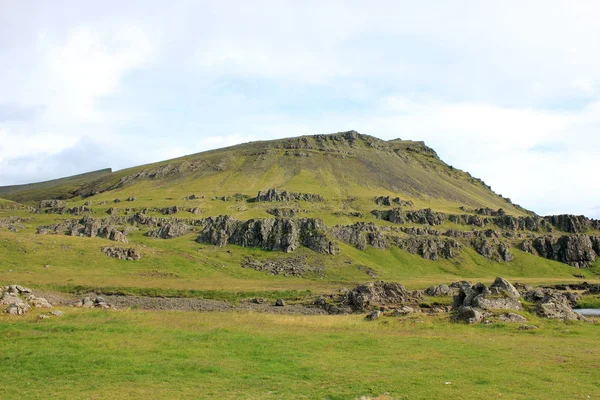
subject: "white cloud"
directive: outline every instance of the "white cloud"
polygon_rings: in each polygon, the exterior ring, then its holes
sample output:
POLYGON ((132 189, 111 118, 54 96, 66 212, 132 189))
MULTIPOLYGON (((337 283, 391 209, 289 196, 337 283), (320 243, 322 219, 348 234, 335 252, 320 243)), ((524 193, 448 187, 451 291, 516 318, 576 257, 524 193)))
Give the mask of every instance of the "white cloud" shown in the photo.
POLYGON ((335 1, 175 2, 166 9, 160 1, 107 1, 100 3, 74 2, 65 7, 22 1, 3 8, 0 19, 0 106, 11 119, 0 120, 0 184, 68 175, 99 167, 121 168, 247 141, 353 129, 384 138, 400 137, 426 141, 448 162, 481 177, 497 191, 539 212, 596 213, 600 198, 593 167, 600 154, 600 52, 594 51, 600 32, 598 2, 550 0, 484 2, 460 1, 432 4, 403 1, 380 1, 376 7, 361 1, 335 1))

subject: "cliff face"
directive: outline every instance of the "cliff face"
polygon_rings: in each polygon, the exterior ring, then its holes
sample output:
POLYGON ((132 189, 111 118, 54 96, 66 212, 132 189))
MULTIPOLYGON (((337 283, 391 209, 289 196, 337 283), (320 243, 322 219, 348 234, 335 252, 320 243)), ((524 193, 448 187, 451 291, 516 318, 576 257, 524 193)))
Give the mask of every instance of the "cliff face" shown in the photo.
POLYGON ((201 243, 208 243, 222 247, 229 243, 245 247, 258 247, 265 250, 291 252, 295 251, 301 244, 317 252, 327 254, 337 254, 339 250, 336 244, 328 239, 324 222, 318 219, 307 218, 299 220, 285 218, 277 219, 254 219, 246 221, 239 221, 229 216, 221 216, 207 219, 205 228, 196 240, 201 243))

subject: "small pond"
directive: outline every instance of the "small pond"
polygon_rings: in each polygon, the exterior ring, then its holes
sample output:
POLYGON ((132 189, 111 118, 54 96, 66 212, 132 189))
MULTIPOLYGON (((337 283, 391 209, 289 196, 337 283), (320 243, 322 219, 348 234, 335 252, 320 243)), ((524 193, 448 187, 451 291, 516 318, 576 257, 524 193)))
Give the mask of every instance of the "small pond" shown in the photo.
POLYGON ((586 317, 599 316, 600 318, 600 309, 576 309, 572 310, 586 317))

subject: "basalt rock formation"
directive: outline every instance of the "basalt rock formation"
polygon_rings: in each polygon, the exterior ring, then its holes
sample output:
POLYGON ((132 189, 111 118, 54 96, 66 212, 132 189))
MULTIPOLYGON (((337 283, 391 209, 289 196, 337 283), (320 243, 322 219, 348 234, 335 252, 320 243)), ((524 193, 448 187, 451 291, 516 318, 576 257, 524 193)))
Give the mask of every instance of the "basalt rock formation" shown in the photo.
POLYGON ((578 234, 572 236, 566 235, 559 237, 549 235, 538 237, 532 240, 525 240, 521 245, 521 250, 549 259, 565 263, 580 268, 586 268, 592 264, 600 253, 600 238, 593 236, 592 237, 582 234, 578 234))
POLYGON ((280 192, 276 189, 270 189, 266 192, 260 191, 254 200, 257 202, 281 202, 300 201, 317 202, 321 202, 325 201, 324 197, 318 194, 302 193, 289 192, 284 190, 280 192))
POLYGON ((227 244, 233 244, 245 247, 257 247, 267 250, 290 253, 295 251, 301 244, 317 252, 327 254, 337 254, 339 250, 336 244, 327 238, 327 232, 325 224, 319 219, 306 218, 298 220, 284 218, 280 219, 253 219, 246 221, 239 221, 229 216, 221 216, 214 218, 208 218, 204 229, 196 240, 201 243, 207 243, 219 246, 223 246, 227 244))

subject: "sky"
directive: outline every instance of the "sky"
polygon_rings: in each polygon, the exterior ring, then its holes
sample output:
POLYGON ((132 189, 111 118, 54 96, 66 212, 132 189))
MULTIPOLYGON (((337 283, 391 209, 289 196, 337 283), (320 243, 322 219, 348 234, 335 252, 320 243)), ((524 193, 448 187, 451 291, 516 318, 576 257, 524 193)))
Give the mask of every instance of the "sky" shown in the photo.
POLYGON ((425 141, 449 164, 482 178, 493 190, 542 215, 568 213, 600 218, 600 182, 598 178, 600 149, 600 1, 432 1, 251 1, 64 1, 0 0, 0 185, 20 184, 62 177, 108 167, 115 170, 248 141, 354 130, 384 139, 400 138, 425 141))

